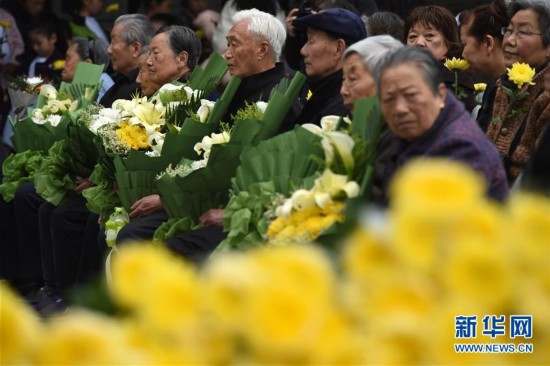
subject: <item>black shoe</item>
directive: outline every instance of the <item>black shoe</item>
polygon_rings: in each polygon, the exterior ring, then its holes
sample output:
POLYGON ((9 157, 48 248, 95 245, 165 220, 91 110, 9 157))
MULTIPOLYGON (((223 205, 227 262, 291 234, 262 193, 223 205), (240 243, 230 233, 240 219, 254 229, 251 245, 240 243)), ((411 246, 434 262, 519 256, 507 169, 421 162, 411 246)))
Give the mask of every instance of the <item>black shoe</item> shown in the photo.
POLYGON ((37 310, 41 317, 46 317, 61 316, 68 311, 68 306, 62 298, 55 296, 45 301, 40 305, 44 306, 37 310))
POLYGON ((55 291, 50 287, 46 285, 26 295, 25 298, 29 304, 35 308, 36 310, 36 306, 45 300, 56 295, 55 291))

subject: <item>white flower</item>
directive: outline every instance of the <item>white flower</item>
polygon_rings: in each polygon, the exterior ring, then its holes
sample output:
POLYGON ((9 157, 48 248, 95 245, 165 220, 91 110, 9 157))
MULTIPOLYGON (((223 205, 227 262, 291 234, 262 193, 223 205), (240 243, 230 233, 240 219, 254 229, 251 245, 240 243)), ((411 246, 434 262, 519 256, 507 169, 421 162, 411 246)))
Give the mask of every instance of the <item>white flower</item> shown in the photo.
POLYGON ((215 102, 209 100, 203 99, 200 100, 201 105, 197 111, 197 115, 199 116, 199 121, 204 124, 207 120, 213 108, 214 108, 215 102))
POLYGON ((277 217, 286 216, 290 215, 292 211, 293 205, 292 199, 286 199, 283 204, 279 205, 275 210, 275 214, 277 217))
POLYGON ((201 142, 197 143, 194 146, 194 150, 198 153, 196 154, 201 155, 203 151, 205 152, 210 150, 212 143, 212 139, 208 136, 204 136, 201 142))
POLYGON ((303 189, 298 189, 291 195, 292 207, 296 210, 300 210, 311 207, 315 206, 315 197, 313 192, 303 189))
POLYGON ((40 108, 37 108, 33 110, 31 115, 33 120, 33 122, 40 124, 44 123, 45 118, 40 108))
POLYGON ((346 124, 351 125, 352 123, 351 119, 348 117, 346 116, 341 119, 346 123, 346 124))
POLYGON ((48 116, 46 120, 46 122, 48 122, 53 126, 55 127, 56 126, 60 123, 62 116, 53 114, 49 116, 48 116))
POLYGON ((42 95, 48 100, 52 100, 57 98, 57 90, 52 85, 48 84, 44 84, 41 88, 40 93, 42 95))
POLYGON ((221 144, 229 142, 230 138, 230 134, 228 132, 224 131, 224 132, 217 134, 213 133, 212 135, 211 133, 212 143, 213 144, 221 144))
POLYGON ((338 125, 339 119, 340 121, 340 116, 330 115, 329 116, 325 116, 321 118, 320 124, 323 131, 324 132, 330 132, 335 131, 338 125))
POLYGON ((187 94, 188 99, 189 99, 193 98, 191 97, 198 98, 200 91, 201 90, 196 89, 194 90, 190 87, 189 86, 185 86, 183 89, 187 94))
MULTIPOLYGON (((348 176, 333 173, 330 169, 325 169, 323 173, 315 182, 313 190, 316 195, 321 195, 315 200, 323 202, 328 200, 324 195, 328 194, 329 198, 336 198, 342 194, 343 191, 349 199, 355 197, 359 194, 359 187, 357 183, 353 181, 348 181, 348 176)), ((318 205, 322 208, 324 206, 318 205)))
POLYGON ((41 84, 44 82, 42 78, 40 77, 29 77, 24 81, 32 88, 36 87, 36 86, 41 84))
POLYGON ((149 151, 145 152, 146 155, 150 157, 158 157, 162 154, 160 152, 154 149, 151 151, 149 151))
POLYGON ((354 165, 354 160, 352 154, 352 150, 354 146, 354 141, 352 137, 345 133, 335 131, 328 133, 324 134, 322 142, 322 146, 325 151, 325 158, 327 165, 331 164, 334 158, 334 154, 335 150, 341 157, 345 167, 348 172, 353 171, 354 165))
POLYGON ((159 90, 159 93, 164 92, 170 92, 177 91, 181 89, 182 89, 183 85, 178 85, 180 86, 170 83, 166 83, 168 84, 164 84, 159 90))
POLYGON ((152 146, 153 150, 154 150, 160 154, 165 140, 165 134, 162 133, 158 131, 156 131, 150 135, 148 135, 148 141, 150 146, 152 146))
POLYGON ((303 124, 302 127, 314 134, 320 136, 322 135, 323 131, 320 127, 314 124, 306 123, 308 124, 303 124))
POLYGON ((268 103, 262 101, 258 101, 257 103, 256 101, 256 105, 260 111, 264 114, 266 109, 267 109, 268 103))

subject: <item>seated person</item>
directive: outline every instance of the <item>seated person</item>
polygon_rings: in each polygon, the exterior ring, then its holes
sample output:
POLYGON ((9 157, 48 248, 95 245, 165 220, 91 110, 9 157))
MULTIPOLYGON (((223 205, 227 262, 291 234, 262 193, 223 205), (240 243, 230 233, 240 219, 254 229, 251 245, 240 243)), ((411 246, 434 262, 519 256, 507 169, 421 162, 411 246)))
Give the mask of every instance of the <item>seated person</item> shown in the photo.
POLYGON ((419 157, 443 157, 464 162, 483 175, 487 185, 487 196, 501 202, 507 197, 508 187, 505 171, 498 153, 493 144, 488 140, 464 107, 447 89, 440 76, 438 62, 430 52, 419 47, 404 47, 391 55, 382 66, 378 83, 379 97, 381 101, 381 110, 390 129, 393 133, 387 140, 387 149, 383 157, 377 156, 375 175, 375 181, 381 182, 381 195, 372 195, 374 203, 387 204, 387 191, 390 181, 397 170, 411 159, 419 157))

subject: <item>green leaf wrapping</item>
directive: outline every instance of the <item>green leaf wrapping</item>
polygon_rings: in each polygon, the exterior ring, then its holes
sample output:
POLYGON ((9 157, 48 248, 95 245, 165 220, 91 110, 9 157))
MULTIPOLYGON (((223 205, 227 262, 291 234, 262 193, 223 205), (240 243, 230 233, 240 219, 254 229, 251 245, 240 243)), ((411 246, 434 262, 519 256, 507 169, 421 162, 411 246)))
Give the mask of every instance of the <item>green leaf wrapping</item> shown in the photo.
POLYGON ((98 151, 95 142, 95 136, 87 127, 72 122, 68 127, 68 133, 66 141, 66 153, 69 158, 67 162, 68 171, 72 177, 89 177, 94 168, 94 167, 98 160, 98 151))
POLYGON ((162 242, 166 241, 171 238, 176 234, 185 232, 197 229, 201 227, 201 225, 197 225, 188 217, 183 218, 178 218, 170 219, 159 226, 155 232, 153 238, 154 242, 162 242))
POLYGON ((268 208, 272 205, 276 192, 273 182, 261 182, 250 185, 248 191, 244 191, 232 196, 224 211, 224 231, 228 232, 226 239, 219 244, 217 251, 224 251, 232 249, 237 249, 242 250, 261 245, 264 241, 264 236, 267 231, 268 224, 264 214, 268 208))
POLYGON ((11 138, 11 140, 17 152, 22 152, 30 150, 35 150, 40 151, 46 154, 53 143, 67 137, 67 128, 71 118, 65 114, 57 126, 53 127, 50 123, 40 124, 34 123, 30 117, 16 122, 13 126, 14 134, 11 138))
POLYGON ((13 200, 15 192, 23 183, 33 181, 34 177, 34 173, 40 166, 44 158, 42 152, 28 150, 21 153, 11 154, 7 157, 2 166, 3 178, 2 184, 0 184, 0 193, 6 202, 13 200))
POLYGON ((82 194, 87 201, 86 205, 90 211, 100 215, 105 215, 116 207, 121 205, 120 199, 113 186, 114 182, 113 180, 109 180, 103 169, 103 165, 97 164, 89 178, 91 182, 95 184, 95 186, 85 189, 82 194))
POLYGON ((55 143, 50 149, 41 166, 35 173, 34 180, 36 191, 42 198, 56 206, 64 202, 73 191, 75 186, 74 181, 67 172, 67 160, 71 160, 66 151, 66 140, 62 140, 55 143))

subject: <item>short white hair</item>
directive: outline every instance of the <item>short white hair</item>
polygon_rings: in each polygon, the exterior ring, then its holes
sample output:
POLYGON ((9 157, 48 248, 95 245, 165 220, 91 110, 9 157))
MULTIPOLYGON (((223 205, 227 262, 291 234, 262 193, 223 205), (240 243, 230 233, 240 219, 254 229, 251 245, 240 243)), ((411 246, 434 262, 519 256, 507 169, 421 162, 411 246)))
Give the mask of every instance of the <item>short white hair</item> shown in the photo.
POLYGON ((372 36, 357 42, 348 47, 344 53, 343 58, 344 59, 352 54, 357 53, 363 60, 364 65, 375 78, 379 72, 381 65, 388 55, 401 48, 404 47, 403 43, 391 36, 387 35, 379 35, 375 36, 372 36))
POLYGON ((274 61, 278 61, 282 51, 286 36, 286 32, 283 23, 278 19, 269 13, 263 12, 254 8, 237 12, 233 17, 233 25, 244 20, 248 20, 247 31, 263 38, 267 41, 273 50, 274 54, 274 61))

